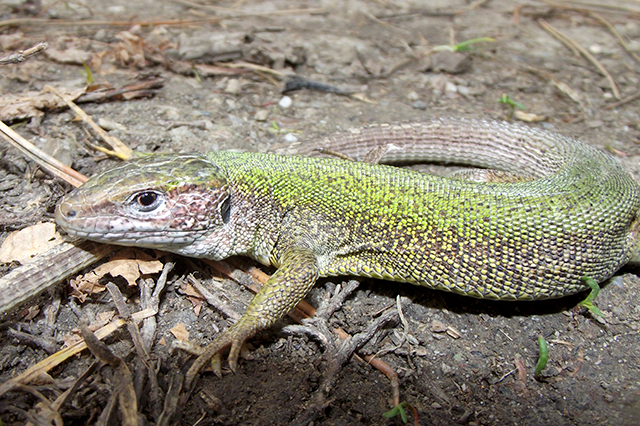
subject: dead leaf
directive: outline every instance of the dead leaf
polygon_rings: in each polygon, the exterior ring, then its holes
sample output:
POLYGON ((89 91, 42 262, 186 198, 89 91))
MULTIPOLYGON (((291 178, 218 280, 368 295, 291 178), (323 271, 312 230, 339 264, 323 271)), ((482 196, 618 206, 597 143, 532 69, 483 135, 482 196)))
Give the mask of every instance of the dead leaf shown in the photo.
POLYGON ((9 263, 16 260, 22 264, 28 263, 33 257, 46 251, 62 242, 62 237, 56 231, 55 223, 49 222, 45 222, 34 225, 19 231, 12 232, 5 240, 0 248, 0 262, 5 263, 9 263))
POLYGON ((31 306, 29 307, 25 316, 23 319, 25 321, 30 321, 36 317, 40 312, 40 310, 39 306, 35 305, 36 306, 31 306))
POLYGON ((95 293, 99 293, 105 291, 106 287, 98 283, 98 277, 92 272, 88 273, 75 279, 70 279, 69 284, 72 289, 71 295, 76 298, 82 303, 84 303, 88 295, 95 293))
POLYGON ((128 31, 122 31, 116 35, 116 38, 120 40, 116 45, 113 53, 115 58, 125 65, 133 65, 140 69, 145 68, 146 64, 146 60, 144 50, 145 40, 142 38, 128 31))
POLYGON ((183 341, 188 342, 189 336, 189 334, 184 324, 182 323, 178 323, 178 324, 169 330, 174 336, 177 339, 183 341))
POLYGON ((199 299, 204 299, 204 298, 201 293, 197 291, 194 286, 186 282, 181 284, 181 291, 182 291, 188 296, 199 299))
POLYGON ((203 304, 203 300, 201 299, 196 298, 192 297, 187 297, 187 299, 191 302, 193 306, 194 313, 198 318, 201 311, 203 304))
MULTIPOLYGON (((67 107, 65 102, 53 93, 43 91, 39 92, 23 92, 20 94, 7 94, 0 96, 0 120, 7 122, 42 116, 44 111, 67 107)), ((75 100, 81 95, 85 93, 85 88, 78 89, 58 88, 59 91, 71 100, 75 100)))
POLYGON ((75 279, 70 280, 70 284, 74 291, 72 295, 77 298, 80 302, 84 302, 89 294, 102 292, 105 290, 105 286, 99 283, 100 279, 108 274, 112 277, 122 276, 130 286, 136 285, 137 280, 142 276, 160 272, 163 268, 163 264, 140 250, 130 249, 123 249, 115 254, 109 261, 99 266, 86 274, 79 276, 75 279))

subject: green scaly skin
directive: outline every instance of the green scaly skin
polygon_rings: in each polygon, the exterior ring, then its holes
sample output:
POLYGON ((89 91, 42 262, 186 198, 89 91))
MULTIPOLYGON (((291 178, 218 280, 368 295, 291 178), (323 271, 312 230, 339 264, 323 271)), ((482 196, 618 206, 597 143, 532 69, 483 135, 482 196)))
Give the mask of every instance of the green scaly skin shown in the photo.
MULTIPOLYGON (((592 147, 553 133, 510 124, 468 120, 436 120, 425 123, 374 126, 330 137, 322 145, 357 157, 388 144, 383 161, 395 162, 425 160, 456 162, 507 171, 500 179, 477 183, 472 175, 449 179, 389 166, 327 158, 251 153, 216 152, 207 154, 162 155, 132 161, 91 179, 62 200, 56 211, 56 220, 68 233, 96 241, 161 249, 189 256, 221 259, 234 255, 245 255, 279 268, 252 301, 242 319, 215 338, 187 373, 187 388, 191 386, 199 370, 212 357, 231 345, 229 364, 234 370, 241 344, 259 329, 269 327, 302 299, 320 276, 351 275, 406 282, 481 298, 523 300, 564 297, 587 289, 583 277, 604 281, 628 261, 640 258, 640 188, 631 175, 612 157, 592 147)), ((297 152, 310 153, 312 147, 297 147, 297 152)))

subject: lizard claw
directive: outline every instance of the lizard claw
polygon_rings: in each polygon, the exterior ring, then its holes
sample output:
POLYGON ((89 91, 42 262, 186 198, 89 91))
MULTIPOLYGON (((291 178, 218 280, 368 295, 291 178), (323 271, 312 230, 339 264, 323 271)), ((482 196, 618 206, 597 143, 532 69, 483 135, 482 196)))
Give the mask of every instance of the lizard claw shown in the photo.
POLYGON ((228 360, 230 369, 235 372, 237 368, 240 350, 244 342, 255 333, 254 327, 244 322, 238 322, 217 336, 212 343, 205 347, 202 353, 194 362, 186 373, 185 384, 185 389, 191 389, 200 370, 210 361, 214 372, 217 376, 221 376, 221 366, 222 352, 230 346, 231 348, 228 360))
POLYGON ((230 351, 228 357, 228 361, 229 367, 234 374, 237 369, 240 351, 246 339, 241 340, 243 341, 237 341, 237 340, 232 343, 230 351))
POLYGON ((219 378, 223 377, 222 376, 222 357, 221 353, 217 353, 211 358, 210 363, 210 365, 214 374, 219 378))

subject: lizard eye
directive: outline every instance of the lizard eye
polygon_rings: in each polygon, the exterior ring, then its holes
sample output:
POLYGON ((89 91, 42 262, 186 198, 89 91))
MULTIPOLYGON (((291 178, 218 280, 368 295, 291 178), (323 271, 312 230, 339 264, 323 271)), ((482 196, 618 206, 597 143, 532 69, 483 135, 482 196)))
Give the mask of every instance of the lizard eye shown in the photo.
POLYGON ((143 191, 133 195, 130 200, 133 205, 138 211, 145 212, 149 212, 154 210, 162 204, 164 197, 160 194, 156 192, 152 191, 143 191))

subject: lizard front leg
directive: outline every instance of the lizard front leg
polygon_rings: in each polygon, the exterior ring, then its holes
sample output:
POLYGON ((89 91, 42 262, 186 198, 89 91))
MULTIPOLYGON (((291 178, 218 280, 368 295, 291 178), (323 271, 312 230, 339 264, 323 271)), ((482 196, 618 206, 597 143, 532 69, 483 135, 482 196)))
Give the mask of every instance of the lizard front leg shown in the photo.
POLYGON ((213 357, 219 354, 228 347, 231 347, 228 360, 231 370, 235 371, 241 347, 245 340, 253 336, 258 330, 267 328, 272 325, 301 301, 315 283, 319 275, 319 268, 317 259, 310 249, 298 247, 293 247, 284 254, 279 268, 265 284, 251 301, 244 315, 233 325, 216 337, 214 341, 205 348, 203 353, 196 359, 186 374, 185 388, 190 390, 200 369, 213 357))

